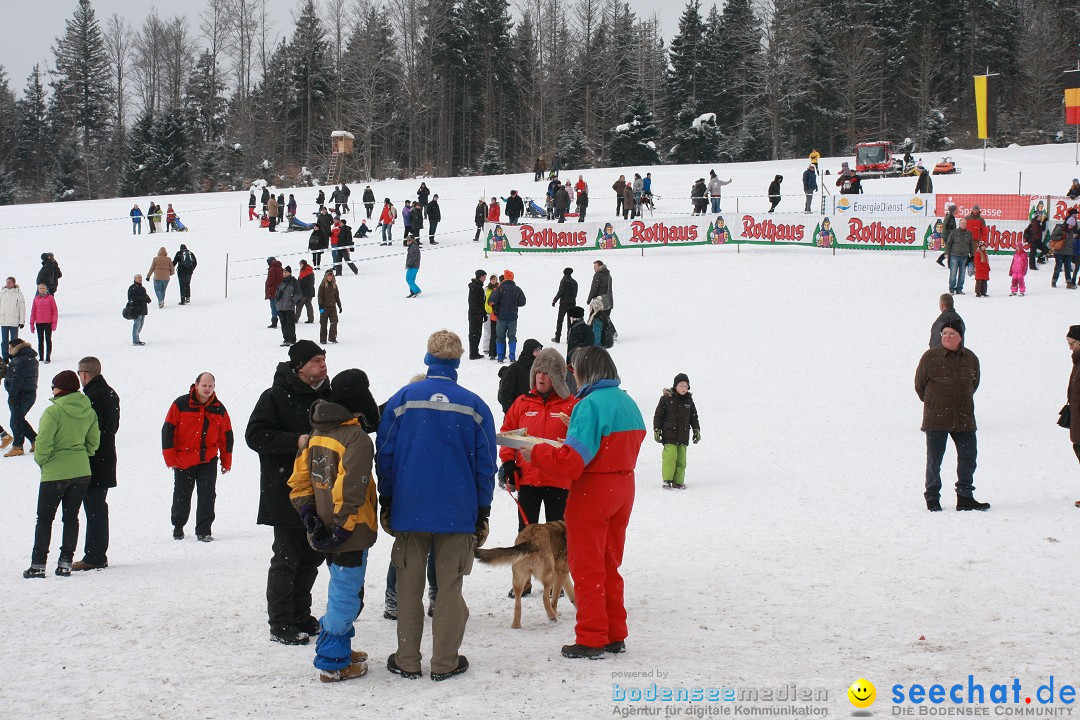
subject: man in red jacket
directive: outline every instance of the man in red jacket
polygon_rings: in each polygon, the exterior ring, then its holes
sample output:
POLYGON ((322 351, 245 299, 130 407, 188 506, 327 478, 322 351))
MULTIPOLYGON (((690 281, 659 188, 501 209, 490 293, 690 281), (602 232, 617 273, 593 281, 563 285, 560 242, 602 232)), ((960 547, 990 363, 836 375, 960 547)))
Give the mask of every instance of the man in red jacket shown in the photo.
POLYGON ((198 489, 195 531, 199 542, 212 542, 211 528, 215 517, 217 462, 220 457, 222 474, 230 472, 233 447, 233 432, 228 412, 215 395, 216 382, 212 373, 204 372, 199 375, 187 394, 176 399, 170 407, 162 431, 162 449, 166 465, 174 470, 175 480, 171 513, 174 540, 184 539, 184 527, 189 517, 193 490, 198 489))
POLYGON ((281 262, 272 256, 267 259, 268 270, 266 279, 264 283, 264 299, 269 301, 271 313, 271 324, 267 327, 276 329, 278 326, 278 312, 276 304, 276 294, 283 277, 283 270, 281 262))

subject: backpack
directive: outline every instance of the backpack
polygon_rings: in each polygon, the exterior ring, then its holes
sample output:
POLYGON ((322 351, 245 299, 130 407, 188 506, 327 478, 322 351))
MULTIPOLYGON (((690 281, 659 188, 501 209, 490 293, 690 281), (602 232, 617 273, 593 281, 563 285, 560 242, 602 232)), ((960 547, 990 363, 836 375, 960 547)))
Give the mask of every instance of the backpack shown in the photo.
POLYGON ((1052 251, 1060 251, 1064 249, 1065 239, 1065 227, 1064 223, 1058 223, 1051 232, 1049 246, 1052 251))
POLYGON ((181 254, 178 266, 181 270, 189 270, 193 269, 194 265, 192 254, 188 250, 184 250, 181 254))

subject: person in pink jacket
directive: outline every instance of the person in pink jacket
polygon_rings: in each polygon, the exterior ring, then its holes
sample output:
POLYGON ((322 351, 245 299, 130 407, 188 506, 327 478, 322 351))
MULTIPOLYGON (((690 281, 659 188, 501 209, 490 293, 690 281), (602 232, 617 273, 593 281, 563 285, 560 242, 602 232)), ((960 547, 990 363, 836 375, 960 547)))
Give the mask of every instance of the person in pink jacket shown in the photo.
POLYGON ((1025 279, 1026 273, 1028 269, 1028 257, 1021 242, 1016 248, 1010 267, 1009 273, 1011 280, 1011 287, 1010 296, 1015 296, 1019 293, 1020 296, 1024 296, 1026 288, 1025 279))
POLYGON ((30 320, 31 327, 36 330, 38 338, 38 357, 46 364, 51 363, 52 339, 52 333, 56 330, 58 318, 58 312, 54 297, 49 292, 45 284, 38 284, 38 293, 34 296, 31 309, 30 320))

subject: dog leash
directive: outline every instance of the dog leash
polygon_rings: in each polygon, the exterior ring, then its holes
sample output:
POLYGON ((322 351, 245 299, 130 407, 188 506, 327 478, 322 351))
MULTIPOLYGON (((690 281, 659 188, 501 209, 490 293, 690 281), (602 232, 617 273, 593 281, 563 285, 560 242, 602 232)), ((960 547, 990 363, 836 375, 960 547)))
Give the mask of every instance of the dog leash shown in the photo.
MULTIPOLYGON (((525 526, 531 525, 530 524, 527 517, 517 498, 510 489, 509 484, 503 486, 517 507, 520 516, 525 526)), ((1077 506, 1080 506, 1079 502, 1077 506)))

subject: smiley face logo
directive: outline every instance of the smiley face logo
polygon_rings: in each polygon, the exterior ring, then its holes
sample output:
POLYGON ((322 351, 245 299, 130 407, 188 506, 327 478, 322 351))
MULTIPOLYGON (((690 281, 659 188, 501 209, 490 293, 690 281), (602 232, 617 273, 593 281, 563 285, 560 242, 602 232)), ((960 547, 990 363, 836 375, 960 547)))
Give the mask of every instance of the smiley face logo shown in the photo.
POLYGON ((873 704, 876 698, 876 689, 874 685, 864 678, 860 678, 851 685, 848 689, 848 697, 853 706, 862 709, 866 708, 873 704))

